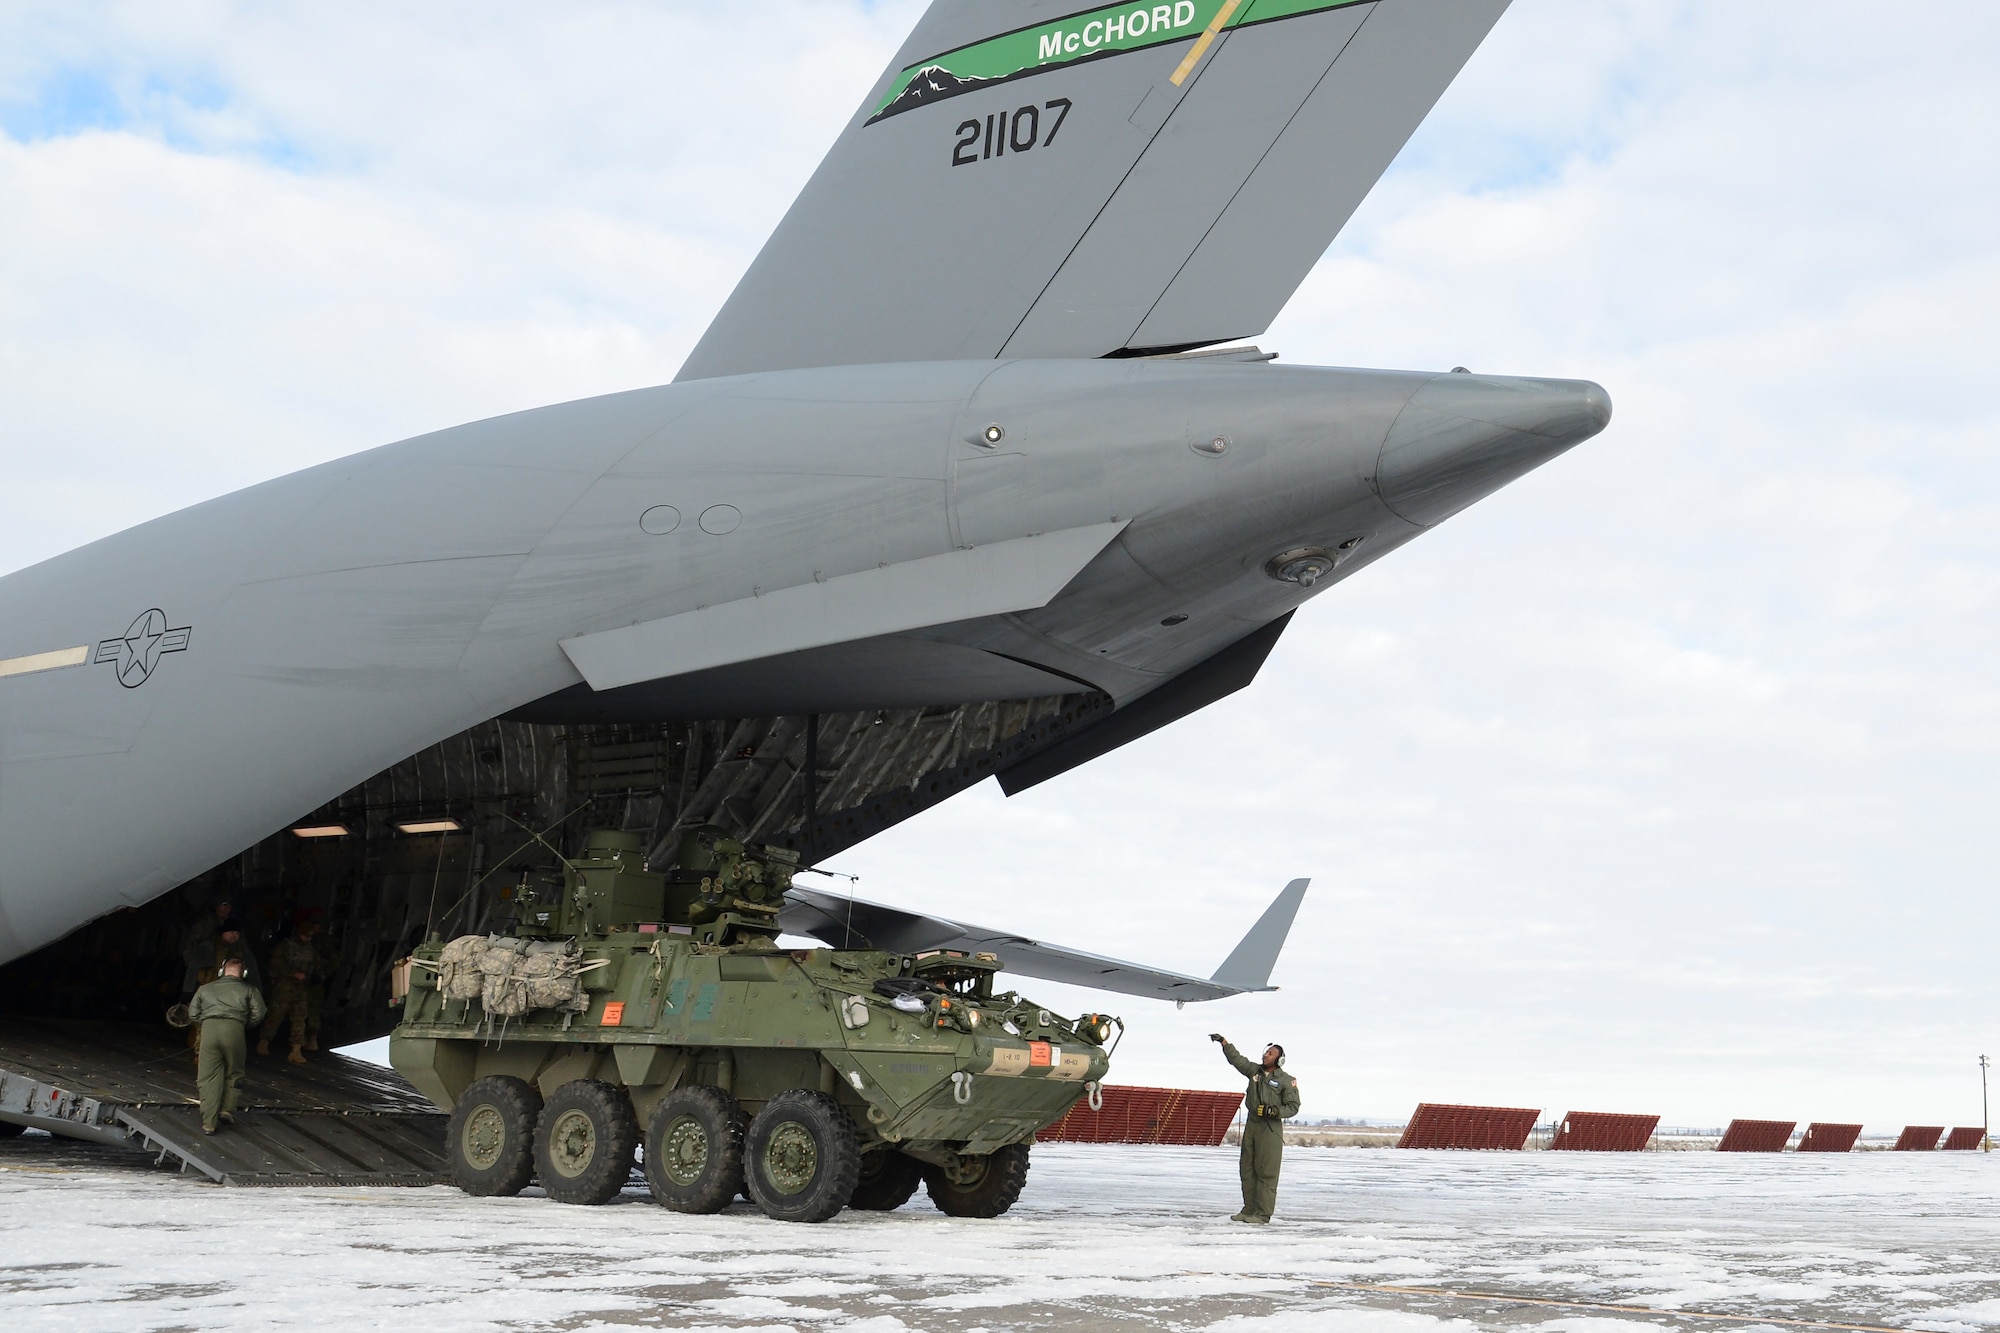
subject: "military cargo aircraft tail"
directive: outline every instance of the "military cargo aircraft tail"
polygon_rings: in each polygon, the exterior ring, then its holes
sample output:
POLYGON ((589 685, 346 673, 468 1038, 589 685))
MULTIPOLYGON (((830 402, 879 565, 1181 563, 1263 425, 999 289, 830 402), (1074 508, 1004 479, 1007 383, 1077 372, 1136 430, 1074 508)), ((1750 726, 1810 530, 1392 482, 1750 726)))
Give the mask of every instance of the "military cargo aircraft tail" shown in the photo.
MULTIPOLYGON (((557 405, 408 439, 210 500, 0 577, 0 1015, 150 1023, 212 963, 218 913, 245 921, 252 952, 317 919, 327 943, 323 1040, 349 1042, 386 1031, 394 968, 426 940, 507 928, 538 881, 594 827, 636 836, 657 871, 694 826, 819 860, 992 778, 1014 794, 1088 763, 1248 685, 1296 611, 1459 511, 1604 428, 1609 396, 1584 381, 1273 365, 1253 349, 1194 348, 1263 330, 1504 8, 1505 0, 937 0, 857 113, 672 384, 557 405)), ((1263 989, 1304 885, 1296 883, 1211 978, 1183 977, 948 921, 841 903, 837 923, 901 953, 962 937, 1028 975, 1184 1000, 1263 989)))
POLYGON ((776 369, 903 360, 1102 356, 1193 347, 1263 332, 1502 13, 1508 0, 1177 0, 1078 7, 1077 0, 938 0, 920 20, 684 365, 680 380, 776 369))

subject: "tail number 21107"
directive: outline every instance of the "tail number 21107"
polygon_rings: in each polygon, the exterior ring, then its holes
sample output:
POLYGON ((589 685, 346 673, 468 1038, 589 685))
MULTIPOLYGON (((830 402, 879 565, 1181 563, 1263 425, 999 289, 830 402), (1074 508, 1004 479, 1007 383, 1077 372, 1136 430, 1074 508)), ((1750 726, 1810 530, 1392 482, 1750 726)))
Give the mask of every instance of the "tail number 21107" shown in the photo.
POLYGON ((982 120, 970 119, 958 124, 951 162, 954 167, 1005 156, 1010 151, 1017 154, 1052 145, 1073 105, 1069 98, 1055 98, 1038 107, 1029 104, 1014 111, 989 114, 982 120), (1052 121, 1044 138, 1041 129, 1044 111, 1052 114, 1052 121))

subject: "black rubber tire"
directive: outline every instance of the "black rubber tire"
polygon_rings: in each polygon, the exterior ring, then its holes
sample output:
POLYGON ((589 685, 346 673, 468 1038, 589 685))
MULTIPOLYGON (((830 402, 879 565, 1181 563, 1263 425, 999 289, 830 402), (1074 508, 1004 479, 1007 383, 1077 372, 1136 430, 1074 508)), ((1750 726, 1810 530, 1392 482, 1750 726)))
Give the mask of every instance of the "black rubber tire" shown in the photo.
POLYGON ((534 1155, 537 1178, 551 1199, 567 1204, 599 1205, 617 1196, 630 1178, 638 1139, 636 1116, 630 1098, 623 1088, 601 1081, 580 1079, 564 1083, 547 1099, 534 1136, 534 1155))
POLYGON ((682 1213, 712 1214, 729 1207, 744 1188, 744 1148, 748 1120, 728 1093, 710 1086, 689 1086, 672 1091, 660 1100, 649 1118, 645 1139, 645 1176, 655 1200, 663 1206, 682 1213), (688 1173, 688 1163, 677 1161, 676 1147, 692 1147, 686 1135, 689 1126, 699 1126, 705 1158, 697 1172, 688 1173))
POLYGON ((893 1148, 863 1153, 858 1181, 848 1204, 850 1208, 868 1211, 889 1211, 900 1207, 912 1197, 922 1182, 922 1164, 893 1148))
MULTIPOLYGON (((927 1163, 923 1165, 923 1178, 929 1197, 940 1210, 954 1217, 993 1218, 1006 1213, 1018 1199, 1025 1185, 1030 1163, 1028 1145, 1018 1144, 999 1148, 984 1158, 986 1168, 975 1180, 955 1182, 943 1168, 927 1163)), ((965 1157, 962 1162, 970 1164, 981 1159, 965 1157)))
POLYGON ((852 1120, 831 1096, 811 1089, 793 1088, 775 1095, 751 1122, 745 1144, 745 1178, 752 1198, 767 1216, 784 1221, 819 1222, 837 1215, 853 1195, 860 1168, 860 1150, 852 1120), (774 1170, 787 1165, 803 1179, 774 1179, 774 1170))
POLYGON ((480 1197, 513 1196, 530 1182, 534 1171, 534 1138, 543 1102, 538 1092, 523 1080, 509 1076, 490 1076, 473 1082, 457 1101, 447 1126, 446 1156, 451 1180, 467 1193, 480 1197))

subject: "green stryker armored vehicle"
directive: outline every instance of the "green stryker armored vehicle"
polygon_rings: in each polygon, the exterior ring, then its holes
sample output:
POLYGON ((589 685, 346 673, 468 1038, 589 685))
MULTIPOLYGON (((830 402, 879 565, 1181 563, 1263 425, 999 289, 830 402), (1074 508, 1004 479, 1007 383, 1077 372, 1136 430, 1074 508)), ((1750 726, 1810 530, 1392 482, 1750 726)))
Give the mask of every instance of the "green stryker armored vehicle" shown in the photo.
POLYGON ((562 1203, 603 1204, 625 1187, 640 1148, 647 1182, 659 1204, 683 1212, 718 1212, 744 1193, 771 1218, 820 1222, 844 1208, 895 1209, 923 1185, 938 1208, 954 1216, 991 1217, 1007 1211, 1023 1190, 1034 1136, 1100 1087, 1115 1019, 1093 1014, 1072 1021, 995 986, 997 954, 968 950, 780 949, 777 922, 798 858, 782 848, 748 847, 709 828, 686 834, 670 873, 645 870, 638 834, 596 830, 540 891, 524 883, 511 933, 426 943, 397 973, 403 1019, 391 1037, 392 1065, 450 1115, 446 1155, 453 1180, 472 1195, 514 1195, 533 1179, 562 1203))

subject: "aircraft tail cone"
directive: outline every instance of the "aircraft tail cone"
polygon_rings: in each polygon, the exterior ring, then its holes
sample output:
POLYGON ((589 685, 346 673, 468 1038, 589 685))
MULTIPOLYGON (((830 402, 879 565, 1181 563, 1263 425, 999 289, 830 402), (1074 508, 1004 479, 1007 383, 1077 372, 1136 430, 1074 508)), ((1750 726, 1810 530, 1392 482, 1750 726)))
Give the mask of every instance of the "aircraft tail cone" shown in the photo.
POLYGON ((1377 465, 1376 486, 1385 504, 1408 521, 1431 527, 1600 431, 1611 420, 1611 400, 1603 388, 1589 381, 1490 377, 1453 373, 1436 376, 1413 396, 1386 436, 1377 465))

